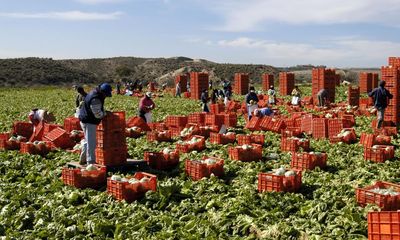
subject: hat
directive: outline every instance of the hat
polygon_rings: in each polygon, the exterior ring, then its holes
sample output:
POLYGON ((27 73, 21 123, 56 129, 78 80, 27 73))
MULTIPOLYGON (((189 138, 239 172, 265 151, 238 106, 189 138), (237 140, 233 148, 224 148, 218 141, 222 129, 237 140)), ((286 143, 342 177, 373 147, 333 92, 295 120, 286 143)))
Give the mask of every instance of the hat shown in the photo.
POLYGON ((273 84, 272 86, 271 84, 270 88, 274 88, 273 84))
POLYGON ((102 83, 100 86, 101 93, 102 91, 107 97, 111 97, 112 95, 112 88, 110 84, 106 83, 102 83))
POLYGON ((152 97, 152 93, 150 92, 146 92, 145 96, 146 95, 149 99, 150 98, 152 97))

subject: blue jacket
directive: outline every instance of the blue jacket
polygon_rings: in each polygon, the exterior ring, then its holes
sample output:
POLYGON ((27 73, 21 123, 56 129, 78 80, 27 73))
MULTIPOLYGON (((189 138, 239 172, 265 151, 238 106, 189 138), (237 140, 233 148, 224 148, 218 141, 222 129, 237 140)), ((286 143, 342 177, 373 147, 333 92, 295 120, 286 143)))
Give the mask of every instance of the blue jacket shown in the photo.
POLYGON ((97 119, 94 115, 90 107, 92 101, 97 98, 101 101, 102 105, 102 111, 104 111, 104 97, 101 96, 100 92, 96 89, 92 91, 85 97, 83 106, 80 108, 79 117, 80 121, 83 123, 95 124, 96 125, 100 124, 101 120, 102 119, 97 119))
POLYGON ((369 97, 373 97, 374 102, 374 106, 379 109, 384 109, 387 107, 388 101, 388 100, 393 98, 393 96, 386 88, 382 87, 379 87, 374 89, 369 93, 368 94, 369 97))

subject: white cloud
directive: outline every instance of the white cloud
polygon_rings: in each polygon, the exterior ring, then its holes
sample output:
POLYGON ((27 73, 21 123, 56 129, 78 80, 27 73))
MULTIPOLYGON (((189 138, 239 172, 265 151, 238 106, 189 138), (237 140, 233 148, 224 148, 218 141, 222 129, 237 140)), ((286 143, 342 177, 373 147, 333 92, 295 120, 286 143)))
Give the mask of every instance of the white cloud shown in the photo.
POLYGON ((119 18, 123 13, 121 12, 102 13, 92 12, 70 11, 66 11, 64 12, 56 12, 34 13, 14 12, 8 13, 0 12, 0 17, 14 18, 25 19, 53 19, 58 20, 79 21, 83 21, 106 20, 114 20, 119 18))
POLYGON ((207 8, 211 6, 210 10, 215 12, 222 17, 224 22, 222 26, 214 27, 218 30, 231 31, 241 31, 258 30, 267 23, 284 23, 297 25, 298 24, 320 24, 351 23, 376 23, 394 26, 399 26, 398 15, 400 8, 400 4, 398 0, 354 0, 350 1, 346 0, 287 0, 283 1, 279 0, 252 0, 240 1, 222 0, 218 1, 210 0, 202 0, 201 3, 207 8))
POLYGON ((288 66, 300 64, 322 64, 337 67, 377 67, 387 64, 386 58, 389 56, 400 56, 400 43, 388 41, 374 41, 362 39, 358 39, 353 37, 343 38, 339 38, 321 43, 327 47, 321 47, 306 43, 297 43, 279 42, 241 37, 231 40, 221 40, 213 43, 214 46, 226 48, 231 48, 232 55, 235 55, 235 50, 240 51, 247 51, 248 58, 254 58, 247 61, 257 61, 263 63, 268 63, 273 65, 288 66))

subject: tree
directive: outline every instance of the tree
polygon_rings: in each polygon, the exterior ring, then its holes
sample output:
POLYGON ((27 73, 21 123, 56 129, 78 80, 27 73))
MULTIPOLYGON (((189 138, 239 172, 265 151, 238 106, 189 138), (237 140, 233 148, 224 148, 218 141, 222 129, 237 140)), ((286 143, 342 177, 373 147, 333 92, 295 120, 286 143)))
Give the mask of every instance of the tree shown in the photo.
POLYGON ((130 74, 134 71, 132 69, 126 66, 120 66, 116 68, 116 73, 119 77, 123 78, 121 77, 126 77, 130 75, 132 75, 130 74))

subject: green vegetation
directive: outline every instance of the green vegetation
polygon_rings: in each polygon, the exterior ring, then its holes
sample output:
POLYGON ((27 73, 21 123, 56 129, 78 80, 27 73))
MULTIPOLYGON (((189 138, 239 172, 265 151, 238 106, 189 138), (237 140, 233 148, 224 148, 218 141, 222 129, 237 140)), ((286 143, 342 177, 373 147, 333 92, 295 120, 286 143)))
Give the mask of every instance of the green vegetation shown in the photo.
MULTIPOLYGON (((66 186, 60 181, 61 169, 67 162, 78 160, 79 156, 61 151, 51 153, 46 157, 22 155, 14 151, 0 152, 0 236, 6 236, 10 239, 106 239, 258 239, 366 239, 367 233, 366 213, 378 207, 370 206, 364 208, 357 206, 354 187, 368 185, 377 180, 400 182, 400 161, 390 161, 380 164, 364 161, 362 145, 331 144, 327 141, 311 141, 312 149, 328 153, 328 168, 324 170, 317 169, 303 172, 303 184, 300 193, 268 193, 258 194, 257 189, 257 173, 269 171, 282 165, 290 167, 290 154, 280 152, 280 137, 276 134, 265 131, 266 139, 263 154, 264 158, 271 153, 279 153, 280 159, 246 163, 228 160, 227 146, 218 146, 207 143, 207 150, 199 153, 194 152, 181 155, 181 163, 178 168, 170 172, 152 172, 158 175, 158 192, 148 192, 145 198, 130 204, 115 201, 103 191, 81 190, 66 186), (184 173, 183 160, 199 158, 204 155, 214 155, 224 159, 226 176, 222 179, 213 178, 194 182, 187 178, 184 173)), ((0 89, 0 131, 10 130, 12 122, 18 120, 26 120, 26 115, 32 107, 46 108, 55 113, 58 123, 74 113, 74 94, 71 89, 55 88, 20 89, 0 89)), ((200 110, 198 101, 178 99, 166 96, 155 100, 157 106, 154 116, 158 121, 170 114, 185 114, 200 110)), ((129 154, 134 158, 142 158, 145 150, 160 150, 168 146, 173 148, 173 143, 156 144, 147 142, 145 137, 128 140, 129 154)), ((106 109, 113 111, 122 110, 127 112, 128 117, 136 114, 138 99, 124 96, 114 96, 106 101, 106 109)), ((357 132, 368 129, 371 118, 359 117, 357 121, 357 132)), ((341 92, 339 98, 344 99, 344 89, 338 88, 341 92)), ((304 92, 310 92, 309 87, 303 86, 304 92)), ((236 128, 235 132, 243 132, 242 128, 236 128)), ((398 139, 392 142, 398 147, 398 139)), ((396 149, 396 157, 400 154, 396 149)))

